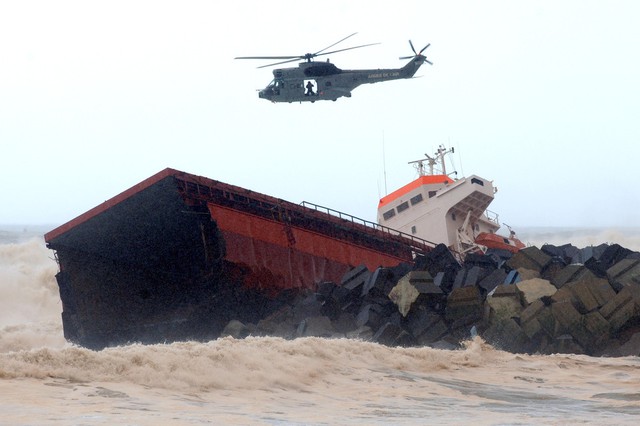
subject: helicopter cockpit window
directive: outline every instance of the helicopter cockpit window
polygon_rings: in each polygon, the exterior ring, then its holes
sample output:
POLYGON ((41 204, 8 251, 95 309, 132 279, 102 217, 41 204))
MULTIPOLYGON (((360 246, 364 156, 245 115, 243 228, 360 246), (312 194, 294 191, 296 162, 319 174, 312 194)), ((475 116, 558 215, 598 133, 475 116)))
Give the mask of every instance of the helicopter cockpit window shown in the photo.
POLYGON ((285 88, 284 80, 280 79, 275 79, 271 81, 267 87, 268 91, 275 95, 279 95, 280 94, 280 90, 285 88))
POLYGON ((277 88, 283 88, 284 86, 284 81, 280 79, 274 79, 269 83, 268 87, 277 88))

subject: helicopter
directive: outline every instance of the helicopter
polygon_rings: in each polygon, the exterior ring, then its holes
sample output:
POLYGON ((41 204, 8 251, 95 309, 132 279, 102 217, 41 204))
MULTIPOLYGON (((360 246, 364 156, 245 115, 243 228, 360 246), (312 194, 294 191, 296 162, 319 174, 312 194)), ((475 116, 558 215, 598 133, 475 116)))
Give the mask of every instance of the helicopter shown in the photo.
POLYGON ((351 91, 362 84, 368 84, 393 80, 412 78, 417 71, 425 62, 433 65, 422 53, 430 46, 430 42, 417 53, 410 39, 409 43, 414 55, 401 57, 400 60, 411 59, 408 63, 401 68, 389 69, 368 69, 342 70, 327 59, 326 62, 314 61, 316 57, 374 45, 380 43, 373 43, 330 51, 327 50, 358 33, 354 33, 314 53, 307 53, 303 55, 283 56, 250 56, 238 57, 234 59, 265 59, 282 61, 257 67, 264 68, 302 60, 297 67, 273 69, 274 79, 263 89, 258 91, 259 98, 269 100, 273 102, 314 102, 320 100, 328 100, 335 101, 341 97, 351 97, 351 91))

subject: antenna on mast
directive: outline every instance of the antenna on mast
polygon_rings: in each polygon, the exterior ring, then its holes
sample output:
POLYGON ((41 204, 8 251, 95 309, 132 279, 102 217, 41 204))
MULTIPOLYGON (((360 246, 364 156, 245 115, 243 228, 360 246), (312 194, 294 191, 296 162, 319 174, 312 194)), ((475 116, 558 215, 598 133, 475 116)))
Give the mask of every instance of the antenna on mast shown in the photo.
POLYGON ((388 193, 387 188, 386 165, 386 159, 385 146, 384 129, 382 132, 382 139, 383 167, 384 185, 385 197, 388 193))
POLYGON ((435 168, 438 163, 440 164, 440 174, 447 175, 446 171, 446 167, 444 158, 446 154, 454 152, 454 148, 447 149, 441 144, 438 148, 437 152, 432 157, 427 154, 424 154, 427 159, 416 160, 407 163, 410 164, 414 164, 417 170, 420 177, 426 175, 425 170, 425 161, 429 168, 429 175, 434 175, 437 170, 435 168))

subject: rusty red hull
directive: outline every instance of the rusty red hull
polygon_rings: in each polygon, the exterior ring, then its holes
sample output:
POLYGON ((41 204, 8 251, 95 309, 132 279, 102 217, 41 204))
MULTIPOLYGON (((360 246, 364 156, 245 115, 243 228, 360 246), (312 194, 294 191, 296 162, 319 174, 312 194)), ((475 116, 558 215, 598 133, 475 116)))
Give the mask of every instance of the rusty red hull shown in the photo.
POLYGON ((265 304, 264 300, 246 306, 246 312, 227 312, 230 302, 242 297, 253 300, 265 297, 273 298, 286 289, 313 288, 321 281, 337 281, 352 267, 363 264, 372 269, 412 261, 413 252, 430 250, 428 244, 345 215, 338 217, 316 208, 309 208, 235 186, 171 169, 166 169, 44 235, 48 246, 55 251, 61 270, 57 276, 63 308, 63 326, 67 339, 86 346, 99 347, 133 340, 151 342, 215 336, 230 317, 249 317, 265 304))
POLYGON ((351 267, 362 264, 372 270, 381 266, 395 266, 401 262, 412 260, 392 253, 385 253, 365 248, 345 240, 341 240, 296 226, 284 226, 281 222, 238 211, 225 207, 209 204, 211 216, 221 231, 226 244, 226 259, 233 263, 245 265, 252 271, 252 277, 247 278, 247 284, 268 290, 273 293, 285 288, 309 287, 323 281, 339 282, 341 278, 351 267))

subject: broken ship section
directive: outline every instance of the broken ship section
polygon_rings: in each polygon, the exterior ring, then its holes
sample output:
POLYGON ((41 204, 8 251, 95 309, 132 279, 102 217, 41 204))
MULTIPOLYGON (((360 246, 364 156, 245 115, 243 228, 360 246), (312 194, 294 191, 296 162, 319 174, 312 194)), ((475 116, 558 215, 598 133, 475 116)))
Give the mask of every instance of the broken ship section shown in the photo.
POLYGON ((130 342, 154 343, 180 340, 216 338, 231 318, 251 322, 278 308, 283 295, 299 289, 312 289, 323 281, 340 282, 340 278, 354 266, 365 265, 370 270, 411 262, 415 254, 429 251, 433 244, 385 227, 309 203, 296 204, 228 184, 172 169, 166 169, 44 235, 48 246, 55 252, 60 271, 56 276, 63 308, 62 319, 65 339, 93 349, 130 342))

